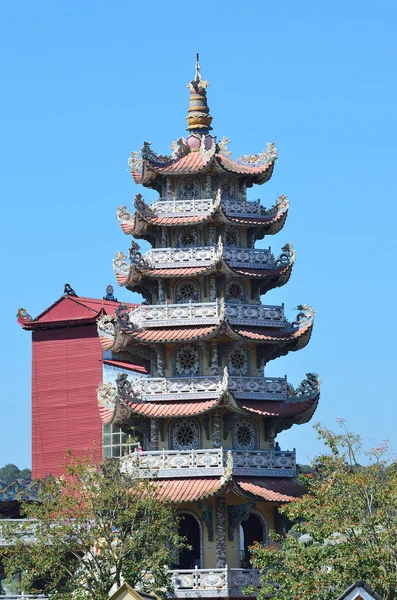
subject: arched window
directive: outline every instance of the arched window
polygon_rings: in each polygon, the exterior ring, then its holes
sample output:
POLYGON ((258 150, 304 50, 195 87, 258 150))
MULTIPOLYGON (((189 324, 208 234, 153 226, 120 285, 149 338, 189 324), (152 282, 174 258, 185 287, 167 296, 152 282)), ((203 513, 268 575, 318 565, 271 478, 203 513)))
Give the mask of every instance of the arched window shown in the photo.
POLYGON ((200 240, 199 233, 197 228, 189 227, 184 227, 176 231, 176 246, 179 248, 185 248, 196 247, 200 245, 200 240))
POLYGON ((171 449, 180 451, 189 450, 194 450, 200 448, 200 428, 198 422, 192 418, 182 418, 171 421, 169 436, 171 449))
POLYGON ((248 350, 245 348, 240 346, 235 348, 229 353, 228 360, 228 369, 230 375, 241 376, 245 376, 249 374, 249 357, 248 350))
POLYGON ((258 431, 256 422, 252 419, 247 417, 243 417, 233 426, 232 445, 234 450, 248 451, 257 449, 258 445, 258 431))
POLYGON ((179 346, 174 350, 172 363, 174 375, 180 377, 192 377, 200 374, 200 351, 195 345, 184 344, 179 346))
POLYGON ((179 179, 178 184, 178 197, 182 199, 191 199, 200 197, 200 182, 198 177, 192 176, 184 176, 179 179))
POLYGON ((239 529, 239 543, 240 563, 240 567, 245 568, 251 568, 249 547, 251 546, 256 542, 262 542, 266 544, 268 543, 268 527, 265 517, 258 511, 255 510, 250 512, 248 519, 241 522, 239 529))
POLYGON ((181 279, 176 283, 175 287, 174 296, 176 304, 182 304, 191 302, 196 303, 200 302, 200 290, 198 282, 194 280, 190 279, 181 279))
POLYGON ((228 226, 225 228, 224 239, 224 243, 225 247, 241 247, 241 229, 236 226, 228 226))
POLYGON ((220 182, 221 198, 222 200, 237 199, 237 182, 235 178, 227 176, 221 178, 220 182))
POLYGON ((186 569, 203 568, 203 535, 202 524, 196 515, 190 511, 184 511, 179 515, 181 517, 178 530, 179 535, 187 540, 187 544, 191 547, 189 549, 185 548, 180 551, 178 558, 173 568, 176 569, 186 569))
POLYGON ((233 279, 226 284, 226 302, 236 304, 242 304, 246 303, 246 286, 241 280, 233 279))

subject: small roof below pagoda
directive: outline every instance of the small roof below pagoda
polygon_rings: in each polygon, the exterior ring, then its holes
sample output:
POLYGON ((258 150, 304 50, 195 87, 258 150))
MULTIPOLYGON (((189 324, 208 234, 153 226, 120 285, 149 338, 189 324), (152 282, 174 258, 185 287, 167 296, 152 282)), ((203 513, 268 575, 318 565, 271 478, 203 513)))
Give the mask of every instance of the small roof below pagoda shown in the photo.
MULTIPOLYGON (((29 315, 25 309, 19 309, 17 315, 17 321, 25 330, 29 330, 76 325, 95 323, 100 316, 105 315, 113 316, 120 303, 116 300, 98 299, 94 298, 82 297, 75 294, 64 293, 61 297, 42 312, 34 319, 29 315)), ((137 304, 128 304, 129 307, 136 308, 137 304)))

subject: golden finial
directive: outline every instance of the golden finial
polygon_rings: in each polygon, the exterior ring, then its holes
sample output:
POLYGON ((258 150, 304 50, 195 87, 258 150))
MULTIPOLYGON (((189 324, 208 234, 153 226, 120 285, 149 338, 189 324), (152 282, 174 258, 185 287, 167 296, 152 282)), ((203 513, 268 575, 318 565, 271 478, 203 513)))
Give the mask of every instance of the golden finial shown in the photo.
POLYGON ((199 53, 196 53, 195 76, 193 80, 188 85, 190 92, 190 100, 187 119, 188 123, 187 131, 206 133, 213 128, 211 126, 212 118, 209 113, 209 108, 207 104, 206 89, 210 83, 202 79, 201 73, 201 69, 199 61, 199 53))

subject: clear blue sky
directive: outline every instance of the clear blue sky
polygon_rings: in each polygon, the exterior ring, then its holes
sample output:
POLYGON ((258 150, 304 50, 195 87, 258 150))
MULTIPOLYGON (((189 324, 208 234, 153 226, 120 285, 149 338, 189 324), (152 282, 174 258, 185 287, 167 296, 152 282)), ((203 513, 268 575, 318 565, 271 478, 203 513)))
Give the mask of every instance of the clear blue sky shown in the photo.
MULTIPOLYGON (((62 294, 64 282, 70 282, 79 295, 101 297, 108 282, 115 282, 110 263, 117 249, 127 250, 128 242, 114 217, 119 204, 131 205, 136 188, 127 170, 127 157, 147 139, 159 153, 166 153, 171 142, 184 133, 188 94, 186 84, 193 77, 195 52, 199 49, 203 75, 212 82, 208 91, 215 136, 228 136, 233 155, 262 151, 266 141, 276 141, 280 157, 271 182, 250 191, 269 206, 281 192, 288 195, 292 204, 286 226, 277 236, 265 240, 277 251, 286 241, 293 241, 298 257, 289 284, 266 295, 266 303, 285 303, 287 309, 305 302, 316 308, 315 330, 308 348, 270 363, 268 376, 287 375, 297 385, 308 371, 320 372, 323 382, 321 402, 314 419, 332 428, 337 417, 347 418, 351 429, 363 433, 370 445, 388 437, 396 449, 396 275, 396 48, 397 5, 394 0, 373 2, 363 0, 250 2, 224 1, 179 2, 118 0, 19 1, 3 0, 0 5, 0 156, 2 323, 0 465, 11 461, 21 467, 30 465, 31 336, 16 324, 15 313, 20 306, 35 316, 62 294)), ((299 462, 307 462, 321 447, 310 425, 296 426, 279 437, 283 448, 297 447, 299 462)), ((119 300, 131 300, 131 293, 117 290, 119 300)))

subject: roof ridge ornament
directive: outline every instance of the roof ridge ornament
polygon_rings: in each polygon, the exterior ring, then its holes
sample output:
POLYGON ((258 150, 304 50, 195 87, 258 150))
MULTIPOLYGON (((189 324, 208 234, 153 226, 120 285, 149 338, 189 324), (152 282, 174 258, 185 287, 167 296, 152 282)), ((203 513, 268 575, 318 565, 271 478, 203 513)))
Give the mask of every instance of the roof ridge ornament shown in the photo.
POLYGON ((188 125, 187 130, 192 132, 203 133, 207 133, 212 129, 211 125, 212 117, 209 113, 209 108, 207 104, 206 88, 207 88, 210 82, 202 79, 200 63, 199 62, 199 53, 196 53, 195 78, 189 82, 187 86, 190 91, 190 99, 187 119, 188 125))

